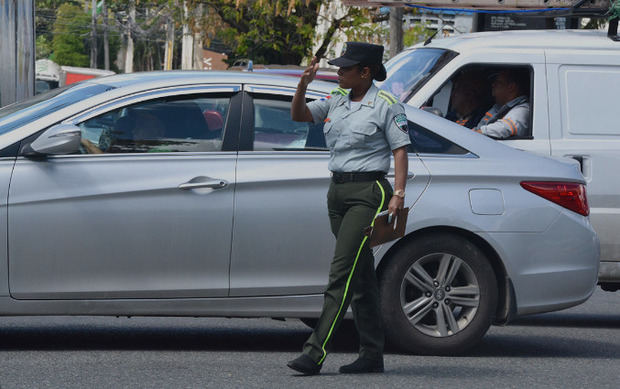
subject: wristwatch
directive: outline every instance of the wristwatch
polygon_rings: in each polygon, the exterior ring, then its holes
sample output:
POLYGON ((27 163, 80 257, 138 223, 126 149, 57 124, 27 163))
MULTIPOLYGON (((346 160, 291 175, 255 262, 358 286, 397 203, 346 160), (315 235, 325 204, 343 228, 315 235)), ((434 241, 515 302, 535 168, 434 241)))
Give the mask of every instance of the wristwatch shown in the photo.
POLYGON ((405 191, 401 189, 400 189, 393 191, 393 195, 396 196, 403 198, 405 197, 405 191))

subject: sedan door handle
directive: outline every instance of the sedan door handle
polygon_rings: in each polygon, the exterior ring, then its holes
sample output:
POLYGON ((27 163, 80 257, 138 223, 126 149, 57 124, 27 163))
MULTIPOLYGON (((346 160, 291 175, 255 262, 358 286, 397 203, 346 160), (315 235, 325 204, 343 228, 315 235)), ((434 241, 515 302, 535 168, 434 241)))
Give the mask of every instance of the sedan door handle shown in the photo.
POLYGON ((220 189, 228 186, 228 181, 221 179, 213 179, 206 177, 196 177, 189 181, 181 184, 177 188, 183 190, 188 190, 202 188, 220 189))

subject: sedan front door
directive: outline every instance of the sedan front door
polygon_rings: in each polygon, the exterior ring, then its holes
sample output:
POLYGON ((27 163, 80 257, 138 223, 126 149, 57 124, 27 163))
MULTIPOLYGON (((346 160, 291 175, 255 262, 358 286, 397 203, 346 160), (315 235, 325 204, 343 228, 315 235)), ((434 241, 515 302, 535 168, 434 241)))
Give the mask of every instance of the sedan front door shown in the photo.
POLYGON ((113 102, 84 115, 70 120, 82 129, 82 154, 51 156, 35 159, 21 156, 17 159, 10 187, 8 232, 10 293, 16 299, 82 299, 206 297, 227 295, 232 223, 232 215, 240 100, 240 85, 188 87, 155 91, 113 102))

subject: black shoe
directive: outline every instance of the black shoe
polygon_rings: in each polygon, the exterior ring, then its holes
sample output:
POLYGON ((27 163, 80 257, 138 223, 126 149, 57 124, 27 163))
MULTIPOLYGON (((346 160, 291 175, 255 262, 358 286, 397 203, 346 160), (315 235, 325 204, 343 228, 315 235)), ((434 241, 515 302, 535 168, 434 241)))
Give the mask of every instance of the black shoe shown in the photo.
POLYGON ((320 371, 322 366, 313 361, 308 355, 304 354, 295 359, 288 362, 287 365, 288 367, 301 373, 304 375, 317 375, 320 371))
POLYGON ((348 365, 340 366, 339 373, 350 374, 376 373, 384 373, 384 366, 383 359, 376 360, 372 359, 368 359, 360 357, 355 361, 348 365))

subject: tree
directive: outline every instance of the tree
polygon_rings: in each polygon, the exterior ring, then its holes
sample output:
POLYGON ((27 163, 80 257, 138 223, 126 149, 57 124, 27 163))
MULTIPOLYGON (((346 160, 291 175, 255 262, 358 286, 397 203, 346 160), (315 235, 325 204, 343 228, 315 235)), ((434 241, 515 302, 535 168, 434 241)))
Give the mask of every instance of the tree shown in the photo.
POLYGON ((378 24, 372 23, 372 12, 370 8, 363 8, 347 7, 345 14, 339 17, 330 15, 329 26, 327 30, 323 35, 318 37, 321 41, 321 44, 313 55, 319 58, 325 57, 329 46, 335 39, 334 37, 338 31, 343 32, 347 40, 352 41, 358 41, 375 42, 381 44, 386 34, 385 28, 378 24))
POLYGON ((52 52, 53 30, 56 19, 56 12, 59 6, 66 3, 77 5, 78 3, 72 0, 35 0, 35 21, 36 43, 36 59, 48 58, 52 52))
POLYGON ((53 51, 53 60, 61 65, 82 66, 89 66, 89 58, 85 40, 88 40, 90 17, 85 13, 81 7, 66 3, 58 8, 56 20, 54 24, 52 47, 53 51))
POLYGON ((411 46, 417 43, 425 40, 429 37, 433 35, 433 31, 428 29, 427 27, 429 23, 419 23, 405 32, 403 38, 404 46, 407 47, 411 46))
POLYGON ((272 1, 254 0, 207 0, 203 2, 210 6, 210 10, 214 11, 227 26, 221 31, 221 35, 227 43, 233 47, 232 60, 243 57, 249 57, 258 63, 299 64, 303 58, 310 54, 319 8, 322 1, 318 0, 276 0, 272 1))

